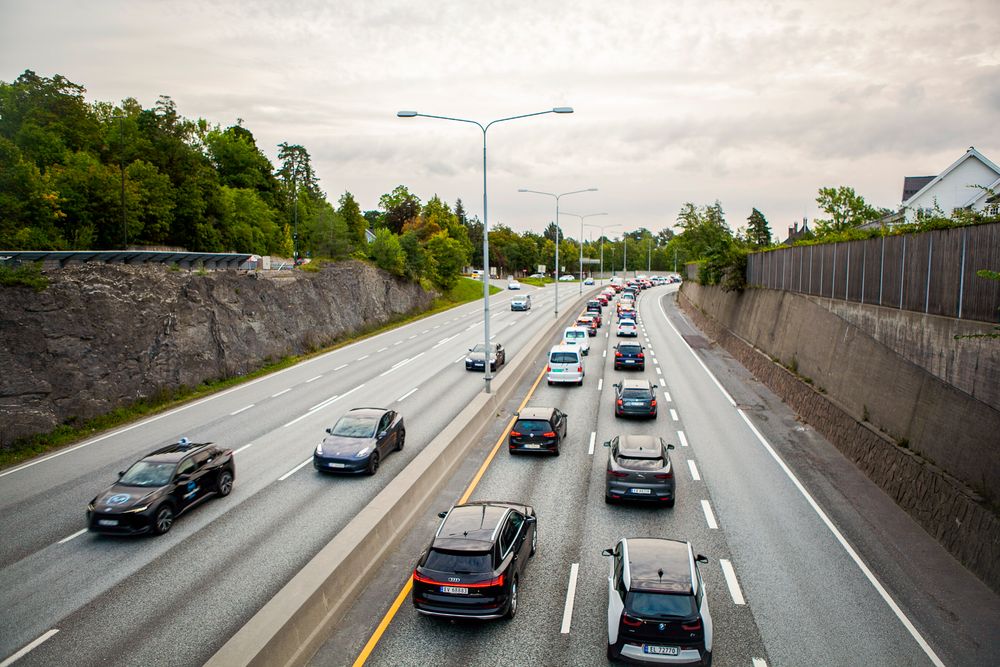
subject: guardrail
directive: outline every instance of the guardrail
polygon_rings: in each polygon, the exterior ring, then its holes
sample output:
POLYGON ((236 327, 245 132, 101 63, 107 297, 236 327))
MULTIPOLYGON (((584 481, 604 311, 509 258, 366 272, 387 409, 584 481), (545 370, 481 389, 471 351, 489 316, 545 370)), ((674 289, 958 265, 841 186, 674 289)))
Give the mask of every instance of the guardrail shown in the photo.
MULTIPOLYGON (((472 446, 479 441, 502 407, 567 320, 563 317, 553 319, 552 323, 533 337, 525 348, 492 383, 493 394, 479 393, 428 445, 301 570, 225 644, 206 662, 206 667, 303 665, 308 662, 371 579, 384 559, 424 512, 430 501, 448 479, 472 446)), ((589 290, 566 306, 564 313, 576 314, 576 309, 597 290, 589 290)))

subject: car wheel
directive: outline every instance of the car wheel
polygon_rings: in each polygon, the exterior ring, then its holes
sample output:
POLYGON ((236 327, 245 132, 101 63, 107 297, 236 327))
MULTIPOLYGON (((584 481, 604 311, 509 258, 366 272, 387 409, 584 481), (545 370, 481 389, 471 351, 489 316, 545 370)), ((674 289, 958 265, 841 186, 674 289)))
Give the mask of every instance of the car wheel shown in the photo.
POLYGON ((556 447, 553 452, 553 455, 557 457, 560 456, 560 448, 558 444, 557 443, 556 447))
POLYGON ((710 652, 706 652, 705 656, 703 659, 703 663, 704 667, 711 667, 712 663, 712 653, 710 652))
POLYGON ((378 469, 379 465, 379 453, 376 451, 370 455, 368 465, 366 471, 367 475, 375 475, 378 469))
POLYGON ((155 514, 153 526, 153 532, 157 535, 162 535, 168 532, 171 528, 175 518, 175 514, 173 508, 168 504, 164 504, 159 507, 155 514))
POLYGON ((577 383, 578 386, 582 387, 584 383, 584 381, 582 377, 577 383))
POLYGON ((536 552, 537 544, 537 522, 533 531, 532 539, 531 548, 529 555, 529 557, 534 556, 536 552))
POLYGON ((553 384, 554 383, 550 380, 547 381, 548 386, 552 386, 553 384))
POLYGON ((405 437, 406 435, 405 430, 401 430, 399 434, 397 442, 396 451, 400 451, 403 449, 405 442, 405 437))
POLYGON ((609 496, 606 494, 604 498, 606 504, 610 505, 613 504, 613 499, 609 496))
POLYGON ((672 500, 665 501, 664 504, 667 508, 673 508, 675 505, 675 499, 670 499, 672 500))
POLYGON ((516 616, 518 601, 518 578, 516 574, 512 578, 509 596, 509 605, 506 617, 508 620, 512 619, 516 616))
POLYGON ((607 644, 607 658, 610 660, 616 660, 620 659, 621 655, 619 650, 616 644, 607 644))
POLYGON ((218 495, 224 497, 229 495, 232 489, 233 483, 233 474, 228 470, 223 470, 219 475, 217 482, 216 488, 218 495))

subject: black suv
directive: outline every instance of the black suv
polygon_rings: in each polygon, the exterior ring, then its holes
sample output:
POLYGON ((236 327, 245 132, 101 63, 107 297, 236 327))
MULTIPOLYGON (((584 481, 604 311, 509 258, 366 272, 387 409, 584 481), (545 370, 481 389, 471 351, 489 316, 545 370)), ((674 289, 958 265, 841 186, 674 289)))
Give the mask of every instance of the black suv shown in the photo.
POLYGON ((655 387, 646 379, 639 380, 627 379, 614 384, 615 392, 615 417, 631 416, 655 419, 657 415, 657 403, 655 395, 655 387))
POLYGON ((522 409, 517 415, 517 420, 509 433, 508 442, 510 453, 544 451, 559 456, 561 440, 566 437, 567 427, 566 415, 556 408, 535 407, 522 409))
POLYGON ((608 658, 643 663, 697 664, 710 666, 712 661, 713 625, 706 594, 698 565, 709 561, 704 555, 695 555, 689 542, 657 538, 622 538, 613 549, 606 549, 601 553, 610 559, 608 582, 608 658))
POLYGON ((537 541, 536 518, 532 507, 515 503, 481 501, 460 505, 440 514, 443 520, 429 547, 421 556, 412 576, 412 601, 417 611, 422 614, 441 617, 479 619, 513 618, 517 612, 519 580, 530 557, 534 555, 537 541))
POLYGON ((219 448, 211 443, 192 443, 183 437, 178 442, 150 453, 119 474, 118 481, 99 494, 87 505, 88 530, 106 534, 129 535, 151 532, 160 535, 170 530, 176 517, 213 496, 227 496, 231 492, 235 476, 235 467, 232 450, 219 448))
POLYGON ((631 368, 640 370, 644 370, 645 359, 644 358, 644 348, 641 344, 634 342, 622 342, 615 345, 614 370, 620 370, 624 368, 631 368))

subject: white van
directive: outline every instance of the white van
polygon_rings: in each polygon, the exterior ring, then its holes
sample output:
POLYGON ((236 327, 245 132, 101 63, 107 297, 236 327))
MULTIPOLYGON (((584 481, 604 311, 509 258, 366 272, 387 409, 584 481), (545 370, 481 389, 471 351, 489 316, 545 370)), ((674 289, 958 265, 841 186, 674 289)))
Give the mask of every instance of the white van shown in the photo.
POLYGON ((582 352, 584 356, 589 355, 590 348, 589 343, 589 333, 587 327, 577 326, 572 326, 565 329, 561 345, 578 347, 582 352))
POLYGON ((549 385, 557 383, 575 383, 582 386, 585 375, 583 365, 582 352, 578 346, 558 345, 550 350, 548 359, 547 372, 547 381, 549 385))

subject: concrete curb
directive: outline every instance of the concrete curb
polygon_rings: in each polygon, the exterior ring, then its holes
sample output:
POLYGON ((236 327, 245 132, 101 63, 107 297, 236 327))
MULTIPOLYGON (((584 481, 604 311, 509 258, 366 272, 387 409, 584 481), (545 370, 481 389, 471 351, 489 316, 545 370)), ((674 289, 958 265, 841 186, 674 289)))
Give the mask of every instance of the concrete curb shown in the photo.
POLYGON ((433 496, 447 480, 470 447, 477 442, 529 371, 541 352, 550 346, 554 334, 566 324, 566 314, 574 313, 596 290, 590 290, 564 306, 564 314, 533 337, 525 348, 493 383, 493 394, 480 393, 363 509, 300 571, 206 662, 206 667, 230 667, 238 665, 304 665, 309 661, 356 598, 370 581, 383 559, 422 514, 433 496))

